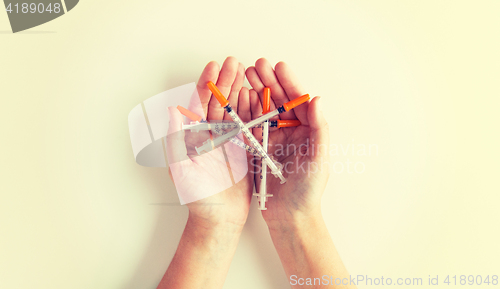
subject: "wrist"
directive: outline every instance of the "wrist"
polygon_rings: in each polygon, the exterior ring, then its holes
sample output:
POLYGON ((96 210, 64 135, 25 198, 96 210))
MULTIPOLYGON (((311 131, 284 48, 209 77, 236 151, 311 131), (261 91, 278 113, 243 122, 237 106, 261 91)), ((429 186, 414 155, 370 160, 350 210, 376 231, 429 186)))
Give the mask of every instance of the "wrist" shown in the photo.
POLYGON ((324 226, 324 223, 322 215, 320 211, 317 211, 312 213, 307 214, 303 213, 297 213, 287 218, 268 220, 266 220, 266 223, 271 234, 271 235, 288 234, 292 233, 295 234, 307 233, 309 231, 314 231, 319 227, 324 226))
POLYGON ((226 235, 240 235, 243 228, 243 224, 233 223, 235 222, 217 220, 217 221, 201 217, 190 212, 188 218, 186 226, 187 228, 188 226, 205 233, 223 233, 226 235))
POLYGON ((269 228, 271 238, 279 256, 283 264, 296 264, 286 270, 287 276, 294 274, 304 274, 314 267, 313 263, 319 261, 317 252, 323 252, 325 246, 323 246, 326 241, 331 239, 328 230, 320 213, 315 215, 306 216, 289 223, 276 223, 269 228))

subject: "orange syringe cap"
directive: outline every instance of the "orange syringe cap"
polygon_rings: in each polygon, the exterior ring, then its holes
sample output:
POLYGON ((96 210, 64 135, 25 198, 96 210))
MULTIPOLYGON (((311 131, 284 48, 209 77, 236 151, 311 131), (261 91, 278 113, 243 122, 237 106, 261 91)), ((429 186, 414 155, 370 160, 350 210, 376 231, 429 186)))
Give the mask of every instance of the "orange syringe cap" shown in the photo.
POLYGON ((299 97, 284 104, 283 105, 284 109, 287 111, 288 111, 304 103, 310 99, 310 98, 309 94, 306 94, 299 97))
POLYGON ((226 107, 229 103, 229 102, 219 90, 215 84, 213 82, 209 81, 207 84, 212 93, 216 98, 218 100, 222 107, 226 107))
POLYGON ((291 127, 300 126, 301 124, 302 123, 298 120, 277 120, 277 126, 278 128, 287 127, 291 127))
POLYGON ((181 106, 179 105, 178 104, 177 108, 181 113, 182 114, 187 117, 193 121, 195 121, 200 122, 202 119, 202 117, 181 106))
POLYGON ((269 87, 265 87, 264 89, 263 98, 263 112, 261 113, 265 114, 269 112, 270 110, 270 109, 271 91, 269 87))

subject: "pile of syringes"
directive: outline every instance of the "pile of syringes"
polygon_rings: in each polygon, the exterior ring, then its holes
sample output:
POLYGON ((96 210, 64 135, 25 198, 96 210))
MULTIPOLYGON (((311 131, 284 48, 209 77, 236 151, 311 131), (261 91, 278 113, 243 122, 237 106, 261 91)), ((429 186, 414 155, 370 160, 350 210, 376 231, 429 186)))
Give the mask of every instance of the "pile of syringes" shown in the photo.
POLYGON ((262 161, 261 180, 258 194, 253 194, 259 197, 259 210, 266 210, 265 204, 267 200, 273 194, 267 194, 266 182, 267 170, 268 166, 273 175, 280 179, 281 184, 287 182, 282 172, 283 166, 276 160, 271 157, 268 153, 269 127, 291 127, 300 125, 300 121, 296 120, 279 120, 269 121, 273 117, 290 110, 308 101, 310 97, 306 94, 288 102, 279 107, 275 111, 270 111, 270 88, 265 87, 263 95, 263 115, 247 123, 243 122, 238 115, 232 108, 229 102, 212 82, 208 82, 208 87, 224 109, 234 122, 208 122, 192 112, 180 106, 177 107, 181 113, 192 120, 191 124, 182 126, 184 130, 190 130, 194 132, 209 130, 214 133, 217 137, 213 138, 211 137, 200 146, 195 148, 198 154, 210 151, 229 141, 244 149, 255 156, 260 157, 262 161), (262 144, 257 140, 249 129, 260 126, 262 129, 262 144), (236 137, 241 131, 250 144, 248 145, 237 137, 236 137))

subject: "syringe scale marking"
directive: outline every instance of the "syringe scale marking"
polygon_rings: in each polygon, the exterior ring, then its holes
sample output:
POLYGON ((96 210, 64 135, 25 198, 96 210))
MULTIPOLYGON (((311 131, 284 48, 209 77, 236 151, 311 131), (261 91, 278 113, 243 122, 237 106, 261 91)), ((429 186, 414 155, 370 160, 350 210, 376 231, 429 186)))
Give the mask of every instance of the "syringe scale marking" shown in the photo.
MULTIPOLYGON (((243 126, 248 129, 254 127, 275 116, 281 113, 288 111, 305 102, 309 100, 310 96, 306 94, 284 104, 280 107, 272 112, 263 115, 256 119, 251 121, 243 126)), ((217 142, 221 143, 230 138, 227 134, 221 136, 217 138, 217 142)), ((218 91, 218 95, 216 98, 222 97, 225 101, 225 102, 218 101, 223 103, 227 106, 229 103, 222 94, 218 91)), ((211 147, 207 146, 205 146, 198 148, 202 151, 204 150, 209 151, 211 147)), ((215 85, 212 83, 213 87, 215 87, 211 89, 217 89, 215 85)), ((241 118, 239 121, 241 125, 242 123, 241 118)), ((209 88, 211 83, 209 82, 209 88)), ((231 116, 229 112, 227 113, 231 116)), ((214 91, 212 91, 215 95, 214 91)), ((289 125, 292 126, 294 125, 289 125)))
MULTIPOLYGON (((233 121, 237 123, 240 129, 245 136, 250 142, 262 157, 262 161, 265 161, 271 169, 273 175, 280 178, 282 184, 287 181, 286 180, 279 169, 274 163, 269 156, 264 150, 260 144, 255 138, 239 117, 233 110, 229 102, 212 82, 208 82, 208 86, 216 98, 233 120, 233 121)), ((227 138, 223 138, 229 134, 226 134, 218 138, 228 139, 227 138)))

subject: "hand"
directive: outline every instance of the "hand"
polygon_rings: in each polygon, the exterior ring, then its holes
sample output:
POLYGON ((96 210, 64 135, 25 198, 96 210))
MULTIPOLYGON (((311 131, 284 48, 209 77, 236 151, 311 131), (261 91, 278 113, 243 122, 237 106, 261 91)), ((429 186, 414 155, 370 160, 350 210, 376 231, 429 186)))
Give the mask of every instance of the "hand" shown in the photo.
MULTIPOLYGON (((231 143, 227 143, 221 147, 205 154, 199 155, 193 148, 209 138, 209 132, 201 133, 193 133, 181 130, 182 116, 175 107, 170 107, 170 124, 167 139, 167 155, 169 162, 170 173, 173 178, 180 197, 187 203, 192 199, 201 199, 187 204, 189 211, 189 218, 197 223, 207 227, 229 224, 233 224, 239 227, 243 227, 248 214, 253 186, 253 174, 247 173, 250 156, 240 148, 231 143), (246 175, 234 185, 228 175, 228 163, 226 157, 231 159, 231 170, 234 177, 246 175), (209 190, 213 190, 210 197, 202 198, 209 190)), ((200 77, 197 86, 198 95, 194 95, 190 102, 189 109, 208 121, 221 120, 230 120, 230 118, 211 93, 207 86, 208 81, 214 82, 220 90, 228 99, 232 107, 244 121, 249 121, 251 117, 249 95, 249 90, 243 87, 245 72, 245 67, 233 57, 228 57, 219 72, 219 65, 215 62, 208 63, 200 77)))
MULTIPOLYGON (((297 127, 283 128, 271 130, 269 136, 269 151, 284 167, 284 175, 287 179, 286 184, 280 184, 279 180, 270 174, 267 177, 267 192, 274 195, 269 198, 266 204, 267 210, 262 211, 262 215, 270 228, 276 227, 312 218, 321 219, 321 198, 329 176, 329 157, 328 153, 329 139, 329 132, 328 125, 320 109, 319 97, 315 97, 312 101, 303 104, 288 112, 278 115, 282 119, 297 119, 301 121, 301 125, 297 127)), ((266 59, 261 58, 256 62, 255 67, 249 67, 246 71, 247 79, 253 88, 250 92, 252 119, 262 115, 262 100, 264 87, 271 87, 271 111, 288 101, 305 94, 289 67, 283 62, 278 63, 274 70, 266 59)), ((258 139, 262 138, 262 129, 254 129, 254 134, 258 139)), ((256 172, 255 177, 257 191, 260 186, 260 175, 256 172)), ((253 172, 259 171, 252 167, 253 172)))

